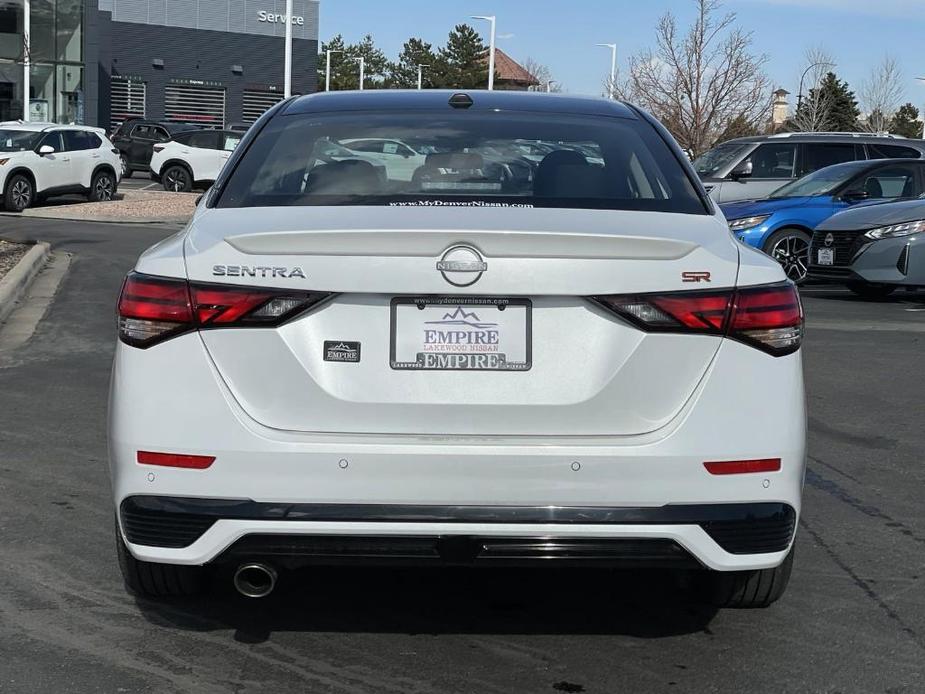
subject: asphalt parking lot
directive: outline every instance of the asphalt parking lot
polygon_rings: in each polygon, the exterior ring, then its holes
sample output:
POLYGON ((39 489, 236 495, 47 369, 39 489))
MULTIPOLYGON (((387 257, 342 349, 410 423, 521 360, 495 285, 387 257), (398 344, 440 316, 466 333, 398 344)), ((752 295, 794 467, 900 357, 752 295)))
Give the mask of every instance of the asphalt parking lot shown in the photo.
MULTIPOLYGON (((485 692, 828 692, 925 692, 925 425, 925 294, 902 294, 880 303, 862 302, 838 288, 814 287, 803 292, 809 327, 804 351, 809 411, 809 465, 794 574, 787 595, 768 610, 719 612, 689 602, 670 576, 645 572, 573 571, 569 572, 328 570, 288 575, 269 599, 249 602, 235 594, 226 580, 211 597, 158 603, 138 600, 125 593, 115 560, 105 432, 107 391, 114 334, 114 307, 122 277, 142 249, 173 231, 165 226, 134 227, 5 218, 0 233, 11 240, 38 239, 51 242, 56 255, 71 254, 70 266, 32 337, 22 331, 30 311, 22 309, 0 333, 0 687, 1 692, 485 692)), ((717 421, 716 435, 737 422, 717 421)))

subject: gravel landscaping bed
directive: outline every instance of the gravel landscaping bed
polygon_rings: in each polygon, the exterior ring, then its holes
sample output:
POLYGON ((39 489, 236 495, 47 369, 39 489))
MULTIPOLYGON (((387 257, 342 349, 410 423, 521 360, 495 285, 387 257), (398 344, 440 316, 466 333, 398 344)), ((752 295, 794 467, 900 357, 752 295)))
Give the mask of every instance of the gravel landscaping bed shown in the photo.
POLYGON ((2 279, 19 261, 26 253, 29 249, 31 245, 10 242, 0 239, 0 279, 2 279))
POLYGON ((108 202, 41 206, 27 209, 22 215, 33 217, 60 218, 91 221, 124 221, 129 222, 152 221, 184 221, 190 218, 194 211, 198 193, 176 193, 164 191, 137 191, 129 190, 119 194, 121 199, 108 202))

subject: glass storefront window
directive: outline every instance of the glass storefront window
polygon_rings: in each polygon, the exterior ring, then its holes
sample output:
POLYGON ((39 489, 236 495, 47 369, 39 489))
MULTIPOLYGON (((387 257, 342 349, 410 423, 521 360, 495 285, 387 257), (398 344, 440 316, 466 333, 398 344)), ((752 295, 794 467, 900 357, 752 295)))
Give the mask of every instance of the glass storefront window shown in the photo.
POLYGON ((84 116, 84 100, 82 80, 83 68, 78 66, 66 65, 57 65, 56 88, 57 100, 55 112, 55 121, 61 123, 82 123, 84 116))
POLYGON ((84 0, 57 0, 56 32, 57 36, 56 40, 57 50, 56 59, 60 61, 79 62, 83 61, 82 42, 82 25, 84 5, 84 0))
POLYGON ((23 10, 22 0, 0 0, 0 58, 14 59, 21 58, 22 52, 23 10))
MULTIPOLYGON (((31 0, 31 25, 30 116, 32 120, 52 121, 62 123, 81 123, 84 117, 83 72, 83 36, 82 25, 85 0, 31 0)), ((23 0, 0 0, 0 120, 11 120, 23 117, 22 61, 23 57, 23 0)))
POLYGON ((30 72, 30 121, 51 121, 54 117, 53 109, 55 101, 54 79, 55 75, 54 65, 32 65, 30 72))
POLYGON ((30 56, 31 62, 55 61, 55 0, 32 0, 31 9, 31 51, 30 56))

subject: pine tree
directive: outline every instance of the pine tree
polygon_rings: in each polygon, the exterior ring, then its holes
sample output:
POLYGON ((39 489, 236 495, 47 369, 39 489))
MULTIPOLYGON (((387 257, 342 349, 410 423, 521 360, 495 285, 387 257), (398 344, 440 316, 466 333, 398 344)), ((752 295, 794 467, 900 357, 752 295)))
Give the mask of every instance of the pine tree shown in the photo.
POLYGON ((898 109, 892 120, 890 127, 890 132, 894 134, 912 138, 921 138, 923 133, 922 124, 919 120, 919 109, 911 103, 906 103, 898 109))
POLYGON ((348 71, 353 69, 346 59, 346 45, 342 36, 338 33, 327 42, 322 42, 318 64, 318 90, 323 91, 325 87, 327 51, 332 51, 331 60, 331 90, 338 90, 347 89, 346 84, 348 80, 348 71))
POLYGON ((473 27, 465 24, 459 24, 450 32, 446 46, 440 49, 440 85, 449 88, 470 89, 487 87, 487 71, 485 62, 486 48, 480 36, 473 27))
POLYGON ((335 52, 331 57, 331 90, 354 90, 359 88, 359 63, 358 58, 363 57, 365 62, 364 69, 364 89, 375 89, 384 87, 389 65, 388 59, 380 49, 376 48, 371 35, 367 35, 357 44, 347 44, 339 33, 329 41, 321 44, 321 58, 319 59, 318 78, 319 90, 324 90, 326 62, 326 51, 331 50, 335 52))
POLYGON ((347 47, 346 55, 353 64, 353 75, 348 88, 355 89, 359 88, 359 57, 364 58, 364 89, 378 89, 384 87, 389 67, 389 62, 383 51, 376 47, 371 35, 367 34, 360 43, 351 45, 347 47))
POLYGON ((860 113, 855 95, 846 82, 838 79, 834 72, 828 72, 817 87, 810 90, 809 94, 801 104, 793 121, 810 120, 806 111, 812 107, 822 110, 822 115, 817 120, 821 121, 813 129, 819 131, 854 132, 860 129, 859 117, 860 113))
POLYGON ((404 45, 397 62, 390 64, 387 85, 393 88, 401 88, 412 89, 417 87, 418 71, 418 65, 423 65, 422 78, 423 87, 428 88, 434 86, 435 82, 433 78, 439 71, 438 57, 432 49, 432 45, 418 38, 410 38, 404 45))

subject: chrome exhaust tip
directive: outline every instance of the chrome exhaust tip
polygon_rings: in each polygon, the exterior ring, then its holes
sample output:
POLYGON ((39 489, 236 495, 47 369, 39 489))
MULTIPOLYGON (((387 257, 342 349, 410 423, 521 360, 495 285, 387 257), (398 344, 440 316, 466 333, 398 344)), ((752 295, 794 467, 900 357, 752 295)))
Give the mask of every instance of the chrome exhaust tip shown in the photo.
POLYGON ((243 596, 254 598, 266 597, 274 590, 277 579, 277 573, 273 568, 267 565, 258 563, 241 564, 234 573, 233 581, 235 589, 243 596))

